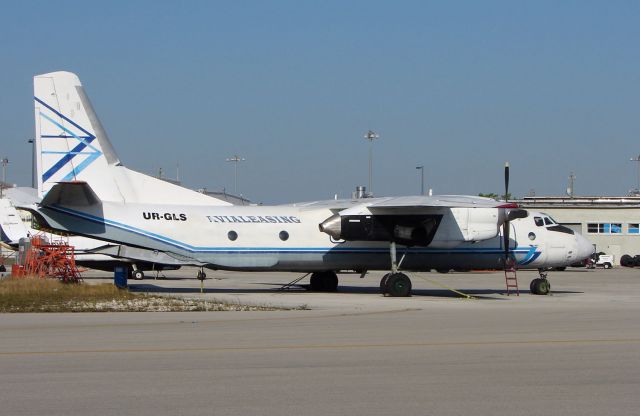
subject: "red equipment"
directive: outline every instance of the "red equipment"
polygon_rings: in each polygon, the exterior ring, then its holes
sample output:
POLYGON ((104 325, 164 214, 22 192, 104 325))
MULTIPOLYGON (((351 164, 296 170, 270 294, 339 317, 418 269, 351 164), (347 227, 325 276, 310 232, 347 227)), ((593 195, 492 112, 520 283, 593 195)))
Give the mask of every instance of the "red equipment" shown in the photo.
POLYGON ((36 276, 42 278, 56 278, 64 282, 75 283, 82 281, 80 270, 76 267, 75 258, 74 247, 62 240, 55 241, 48 243, 41 234, 31 237, 31 245, 26 254, 25 264, 17 274, 24 276, 36 276))

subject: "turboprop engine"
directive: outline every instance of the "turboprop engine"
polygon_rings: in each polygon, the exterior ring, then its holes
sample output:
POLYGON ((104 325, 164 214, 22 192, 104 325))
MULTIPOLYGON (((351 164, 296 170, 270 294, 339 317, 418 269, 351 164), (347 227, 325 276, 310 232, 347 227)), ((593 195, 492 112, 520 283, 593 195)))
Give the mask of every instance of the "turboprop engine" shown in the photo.
POLYGON ((342 216, 335 214, 319 225, 320 230, 328 234, 336 240, 359 241, 395 241, 402 244, 427 246, 433 238, 443 215, 352 215, 342 216))
POLYGON ((453 247, 464 242, 480 241, 496 237, 504 221, 527 216, 527 211, 519 209, 487 208, 447 208, 434 210, 434 214, 412 215, 386 215, 380 214, 344 215, 336 214, 326 220, 319 225, 320 231, 327 233, 336 240, 357 241, 391 241, 410 246, 453 247))

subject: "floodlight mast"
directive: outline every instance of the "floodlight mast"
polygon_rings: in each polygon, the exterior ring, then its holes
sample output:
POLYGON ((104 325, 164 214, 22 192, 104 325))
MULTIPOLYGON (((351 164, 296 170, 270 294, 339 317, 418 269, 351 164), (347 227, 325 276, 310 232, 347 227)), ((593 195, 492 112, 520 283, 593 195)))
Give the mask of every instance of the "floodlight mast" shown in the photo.
POLYGON ((234 164, 234 193, 236 196, 238 195, 237 190, 237 176, 238 162, 245 161, 246 159, 237 155, 235 155, 231 157, 226 159, 227 162, 233 162, 234 164))
POLYGON ((638 167, 637 180, 636 192, 640 192, 640 155, 637 156, 632 158, 630 158, 630 161, 636 162, 638 167))
POLYGON ((575 197, 574 196, 574 184, 576 177, 573 171, 571 171, 569 177, 568 176, 569 184, 567 190, 567 195, 571 198, 575 197))
POLYGON ((368 184, 369 188, 369 193, 373 194, 372 183, 372 152, 373 140, 378 139, 379 135, 370 129, 365 135, 364 138, 369 141, 369 180, 368 184))
POLYGON ((7 157, 3 157, 1 160, 2 168, 2 183, 0 187, 0 198, 4 197, 3 196, 3 192, 6 185, 6 167, 9 163, 9 159, 7 157))

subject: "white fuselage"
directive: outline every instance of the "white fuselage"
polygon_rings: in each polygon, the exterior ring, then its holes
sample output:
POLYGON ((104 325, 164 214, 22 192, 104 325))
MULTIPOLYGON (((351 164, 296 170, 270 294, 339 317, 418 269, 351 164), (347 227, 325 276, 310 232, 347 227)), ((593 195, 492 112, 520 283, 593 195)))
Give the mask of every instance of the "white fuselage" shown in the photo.
MULTIPOLYGON (((74 231, 97 238, 172 253, 204 263, 213 268, 236 270, 282 270, 301 271, 354 269, 382 270, 390 268, 389 243, 361 241, 346 242, 333 240, 330 236, 320 231, 318 225, 337 212, 329 207, 320 208, 288 206, 191 206, 167 205, 127 204, 104 202, 99 205, 79 210, 66 207, 46 207, 40 209, 52 226, 64 228, 73 221, 74 231)), ((545 214, 531 213, 528 217, 511 221, 510 251, 515 257, 520 267, 537 268, 565 266, 591 254, 592 245, 580 235, 552 230, 550 226, 536 226, 533 217, 545 214)), ((458 245, 441 248, 413 246, 399 248, 399 254, 406 254, 402 267, 407 270, 426 270, 434 268, 503 268, 504 250, 500 234, 495 237, 475 242, 460 241, 458 245)), ((435 234, 444 233, 448 231, 443 227, 435 234)))

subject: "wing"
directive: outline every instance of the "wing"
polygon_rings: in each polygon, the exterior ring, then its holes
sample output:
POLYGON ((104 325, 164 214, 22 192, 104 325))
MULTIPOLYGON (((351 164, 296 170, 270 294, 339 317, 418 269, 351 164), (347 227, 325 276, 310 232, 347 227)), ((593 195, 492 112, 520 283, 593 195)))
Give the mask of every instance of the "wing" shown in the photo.
POLYGON ((459 195, 446 195, 442 196, 406 196, 400 197, 378 198, 372 199, 341 212, 341 215, 352 215, 360 212, 364 213, 369 212, 381 213, 408 212, 408 210, 419 212, 425 212, 445 208, 517 208, 517 205, 494 200, 488 198, 459 195))

